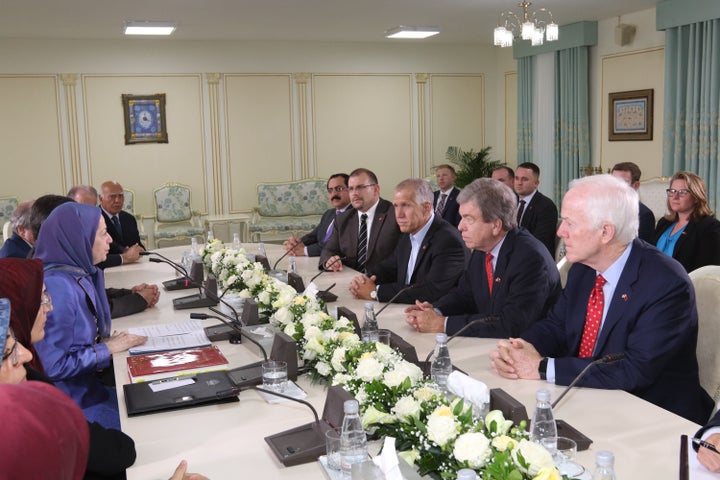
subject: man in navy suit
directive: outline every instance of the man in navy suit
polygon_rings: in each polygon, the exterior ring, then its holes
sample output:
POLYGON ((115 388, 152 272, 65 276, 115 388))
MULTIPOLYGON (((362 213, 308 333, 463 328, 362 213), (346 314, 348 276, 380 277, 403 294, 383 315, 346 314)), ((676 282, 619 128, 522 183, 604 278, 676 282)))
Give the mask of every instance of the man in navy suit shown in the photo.
POLYGON ((293 236, 289 237, 283 244, 286 251, 293 250, 295 256, 305 256, 316 257, 320 255, 332 232, 334 221, 336 216, 346 211, 350 205, 350 201, 349 194, 347 189, 349 176, 343 172, 331 175, 326 185, 328 197, 332 207, 324 213, 318 225, 310 232, 299 239, 293 236))
POLYGON ((465 248, 457 229, 433 212, 432 191, 428 182, 418 178, 405 180, 396 186, 393 201, 396 221, 402 233, 397 247, 390 256, 374 267, 368 269, 367 275, 359 275, 351 281, 350 290, 356 298, 386 302, 398 295, 394 302, 401 303, 413 303, 417 300, 433 301, 446 293, 455 285, 463 270, 465 261, 465 248), (408 285, 415 285, 415 288, 402 292, 408 285))
POLYGON ((106 260, 99 265, 100 268, 107 268, 135 262, 140 258, 140 252, 145 250, 140 238, 136 220, 132 215, 122 210, 124 202, 124 192, 122 187, 118 182, 108 181, 102 184, 99 198, 101 211, 106 223, 108 232, 113 240, 106 260))
POLYGON ((553 305, 559 294, 561 287, 559 274, 552 258, 542 244, 526 231, 516 227, 516 197, 508 186, 489 178, 480 178, 464 188, 459 197, 462 218, 459 228, 466 246, 472 250, 470 261, 457 286, 434 303, 418 302, 405 310, 407 322, 419 332, 444 332, 451 335, 468 326, 463 335, 496 338, 520 334, 553 305))
MULTIPOLYGON (((695 438, 700 438, 720 449, 720 412, 717 412, 709 422, 695 434, 695 438)), ((720 473, 720 454, 703 447, 699 448, 695 447, 698 452, 698 459, 700 463, 713 472, 720 473)))
POLYGON ((434 192, 434 196, 433 207, 436 214, 440 216, 453 226, 457 227, 460 221, 459 206, 457 201, 457 197, 460 191, 455 185, 456 173, 453 166, 446 164, 435 167, 436 179, 440 190, 434 192))
POLYGON ((544 244, 554 259, 557 236, 556 232, 558 220, 558 210, 553 201, 538 191, 540 170, 538 166, 530 162, 524 162, 517 167, 515 173, 514 189, 518 197, 517 225, 525 228, 534 236, 544 244))
POLYGON ((694 289, 688 276, 678 263, 652 246, 638 239, 638 197, 636 192, 621 180, 607 174, 581 178, 572 182, 562 204, 562 222, 557 233, 564 240, 568 261, 574 263, 568 274, 567 285, 558 301, 545 318, 533 324, 521 337, 499 341, 497 350, 491 353, 493 367, 497 373, 507 378, 541 379, 567 386, 593 360, 612 354, 624 354, 624 358, 612 363, 594 365, 576 385, 586 387, 624 390, 697 423, 705 423, 713 406, 712 398, 700 387, 696 354, 698 326, 694 289))
POLYGON ((30 226, 30 217, 33 201, 27 201, 19 204, 11 216, 10 221, 13 229, 13 233, 10 238, 6 239, 0 250, 0 258, 26 258, 30 252, 35 239, 30 226))
MULTIPOLYGON (((630 185, 634 190, 638 191, 640 185, 641 171, 639 167, 634 162, 622 162, 614 165, 611 172, 613 176, 620 178, 630 185)), ((638 237, 643 240, 649 243, 653 243, 655 231, 655 218, 653 212, 641 202, 639 204, 639 228, 638 237)))
POLYGON ((350 173, 348 190, 353 208, 336 217, 334 229, 320 256, 319 268, 325 268, 331 271, 341 271, 344 265, 359 271, 364 272, 378 264, 394 251, 401 234, 397 224, 391 202, 380 198, 380 189, 376 175, 368 169, 359 168, 350 173))
POLYGON ((494 169, 491 175, 492 179, 500 181, 508 186, 514 191, 514 181, 515 173, 513 169, 507 166, 503 165, 494 169))

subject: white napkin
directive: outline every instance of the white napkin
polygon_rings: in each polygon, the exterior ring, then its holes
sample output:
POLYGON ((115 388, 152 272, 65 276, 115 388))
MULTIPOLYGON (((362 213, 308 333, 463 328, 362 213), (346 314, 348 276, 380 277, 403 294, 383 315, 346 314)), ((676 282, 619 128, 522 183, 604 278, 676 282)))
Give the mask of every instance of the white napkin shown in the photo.
POLYGON ((316 296, 319 290, 318 286, 313 282, 311 282, 308 286, 307 284, 304 294, 310 296, 316 296))
POLYGON ((479 407, 490 402, 489 390, 486 384, 478 380, 476 380, 456 370, 448 376, 447 385, 448 390, 454 394, 470 402, 474 405, 479 407))
POLYGON ((395 438, 391 437, 385 437, 383 447, 381 454, 373 458, 373 462, 378 466, 383 473, 386 480, 404 480, 400 470, 399 463, 395 447, 395 438))

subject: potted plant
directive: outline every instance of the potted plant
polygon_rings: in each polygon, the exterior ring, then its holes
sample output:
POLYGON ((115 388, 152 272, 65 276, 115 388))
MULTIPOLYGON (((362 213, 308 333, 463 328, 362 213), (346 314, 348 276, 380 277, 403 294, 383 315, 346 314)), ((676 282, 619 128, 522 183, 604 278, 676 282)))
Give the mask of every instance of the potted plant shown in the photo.
POLYGON ((476 152, 472 149, 463 152, 462 148, 455 146, 449 146, 446 153, 446 159, 450 162, 458 166, 456 169, 457 178, 455 183, 458 188, 463 188, 477 178, 490 177, 493 170, 503 165, 500 161, 490 160, 490 146, 484 148, 476 152))

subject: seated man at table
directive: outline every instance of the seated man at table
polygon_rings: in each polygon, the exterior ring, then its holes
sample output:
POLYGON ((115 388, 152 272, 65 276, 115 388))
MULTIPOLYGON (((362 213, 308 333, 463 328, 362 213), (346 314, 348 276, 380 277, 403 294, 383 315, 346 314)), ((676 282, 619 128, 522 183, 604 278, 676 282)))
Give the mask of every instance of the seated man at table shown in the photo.
POLYGON ((397 224, 391 202, 380 198, 380 188, 376 175, 368 169, 359 168, 351 172, 348 182, 348 190, 353 208, 336 217, 335 227, 321 254, 319 268, 334 271, 342 271, 343 264, 362 273, 375 266, 392 253, 396 246, 401 234, 397 224))
POLYGON ((465 261, 465 249, 457 229, 433 212, 433 193, 428 182, 421 179, 407 179, 396 186, 393 203, 397 223, 402 233, 397 247, 390 256, 374 267, 368 269, 367 275, 361 275, 354 278, 350 285, 350 290, 356 298, 386 302, 399 294, 394 302, 401 303, 414 303, 417 299, 432 302, 454 287, 463 270, 465 261), (409 285, 416 285, 416 287, 399 293, 409 285))
POLYGON ((433 203, 436 214, 441 217, 455 227, 457 227, 460 221, 460 215, 458 211, 459 206, 457 201, 457 197, 461 190, 454 185, 457 177, 455 170, 451 165, 445 164, 435 167, 436 179, 439 189, 433 193, 434 197, 433 203))
POLYGON ((112 237, 112 241, 107 259, 98 266, 102 269, 138 261, 140 257, 140 252, 146 250, 140 239, 137 223, 132 215, 122 210, 124 203, 124 191, 122 185, 114 181, 107 181, 102 184, 99 197, 101 211, 106 223, 108 233, 112 237))
MULTIPOLYGON (((708 423, 695 434, 695 438, 699 438, 715 446, 716 449, 720 449, 720 413, 718 411, 708 423)), ((720 454, 702 446, 696 447, 698 454, 698 459, 700 463, 713 472, 720 473, 720 454)))
POLYGON ((88 204, 93 206, 97 206, 98 196, 97 190, 93 187, 88 185, 74 185, 68 192, 67 196, 77 202, 80 203, 88 204))
POLYGON ((573 265, 568 274, 567 285, 558 301, 545 318, 535 323, 519 337, 499 341, 496 351, 491 352, 492 366, 499 375, 513 379, 541 379, 567 386, 592 361, 611 354, 624 354, 624 358, 612 363, 594 365, 576 385, 583 387, 621 389, 695 422, 705 423, 714 403, 700 385, 696 355, 698 320, 693 285, 681 265, 652 246, 638 239, 638 194, 622 180, 606 174, 586 177, 572 181, 563 201, 558 235, 564 240, 568 259, 573 265))
POLYGON ((26 258, 31 251, 34 240, 30 226, 30 214, 33 201, 27 201, 19 204, 11 216, 10 220, 13 230, 11 237, 5 240, 0 251, 0 258, 26 258))
POLYGON ((286 251, 292 250, 294 255, 314 257, 320 256, 323 248, 329 239, 334 227, 334 221, 336 216, 344 212, 349 208, 350 204, 349 194, 347 189, 349 175, 342 173, 338 173, 331 176, 326 184, 328 199, 332 206, 323 215, 318 225, 309 233, 298 239, 293 236, 289 237, 283 244, 286 251))
MULTIPOLYGON (((130 289, 120 288, 105 288, 110 308, 110 314, 113 319, 141 312, 152 307, 158 302, 160 294, 157 285, 151 285, 143 283, 134 286, 130 289)), ((51 195, 44 195, 36 200, 32 206, 30 218, 30 227, 34 240, 39 234, 42 224, 54 209, 64 203, 74 201, 67 196, 51 195)))
POLYGON ((561 287, 559 274, 551 256, 541 242, 524 229, 517 228, 515 216, 517 201, 514 193, 508 186, 490 178, 480 178, 466 186, 459 196, 461 220, 459 228, 466 245, 472 251, 469 263, 456 287, 432 304, 419 302, 405 310, 407 322, 419 332, 445 332, 449 335, 455 334, 464 328, 463 335, 498 338, 521 334, 530 324, 548 311, 558 297, 561 287))

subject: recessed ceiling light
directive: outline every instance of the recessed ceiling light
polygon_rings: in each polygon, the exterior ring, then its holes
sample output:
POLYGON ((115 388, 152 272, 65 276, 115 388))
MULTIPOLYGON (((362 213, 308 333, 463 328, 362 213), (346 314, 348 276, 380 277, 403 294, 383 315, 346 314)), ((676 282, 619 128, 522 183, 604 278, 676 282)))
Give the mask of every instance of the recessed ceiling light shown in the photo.
POLYGON ((175 23, 167 22, 134 21, 126 21, 124 28, 124 35, 170 35, 175 31, 176 27, 175 23))
POLYGON ((441 31, 436 27, 423 27, 403 26, 399 26, 385 31, 385 37, 388 38, 415 39, 423 39, 436 35, 441 31))

